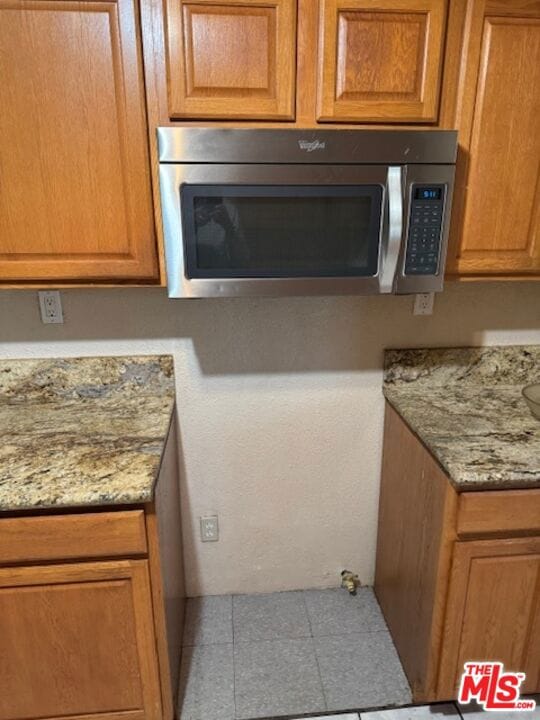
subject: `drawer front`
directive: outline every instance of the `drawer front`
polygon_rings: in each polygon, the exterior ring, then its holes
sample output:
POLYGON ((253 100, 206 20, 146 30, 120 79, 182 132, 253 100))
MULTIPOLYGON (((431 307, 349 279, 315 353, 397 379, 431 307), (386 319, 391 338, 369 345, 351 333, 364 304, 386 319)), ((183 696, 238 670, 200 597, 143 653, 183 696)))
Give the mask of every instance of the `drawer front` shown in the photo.
POLYGON ((459 504, 457 533, 459 537, 470 537, 486 535, 540 535, 540 489, 524 490, 488 491, 482 492, 464 493, 460 495, 459 504))
POLYGON ((143 555, 147 552, 144 514, 142 510, 12 518, 0 519, 0 564, 23 563, 38 561, 143 555))

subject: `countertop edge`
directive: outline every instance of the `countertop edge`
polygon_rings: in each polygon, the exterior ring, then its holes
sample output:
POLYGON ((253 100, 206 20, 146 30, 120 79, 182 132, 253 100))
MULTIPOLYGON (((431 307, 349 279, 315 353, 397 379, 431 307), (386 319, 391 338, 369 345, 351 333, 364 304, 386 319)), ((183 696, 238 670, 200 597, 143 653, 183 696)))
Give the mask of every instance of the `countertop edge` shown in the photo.
POLYGON ((4 514, 13 514, 22 515, 26 513, 38 514, 42 511, 50 512, 56 510, 78 510, 104 508, 109 508, 113 510, 117 507, 141 506, 153 502, 167 444, 175 417, 176 401, 173 399, 166 431, 163 437, 161 451, 152 478, 148 483, 147 491, 131 494, 127 492, 125 496, 119 495, 112 499, 94 498, 89 496, 88 499, 81 498, 76 502, 67 502, 36 504, 30 505, 26 503, 19 505, 0 506, 0 520, 4 514))
POLYGON ((383 386, 383 395, 385 400, 396 412, 439 465, 447 477, 454 490, 458 493, 491 491, 518 490, 528 490, 540 488, 540 482, 536 479, 529 483, 525 480, 508 478, 493 480, 487 478, 483 480, 470 480, 457 474, 453 468, 444 459, 437 450, 422 433, 415 423, 399 405, 399 400, 394 393, 389 392, 387 387, 383 386))

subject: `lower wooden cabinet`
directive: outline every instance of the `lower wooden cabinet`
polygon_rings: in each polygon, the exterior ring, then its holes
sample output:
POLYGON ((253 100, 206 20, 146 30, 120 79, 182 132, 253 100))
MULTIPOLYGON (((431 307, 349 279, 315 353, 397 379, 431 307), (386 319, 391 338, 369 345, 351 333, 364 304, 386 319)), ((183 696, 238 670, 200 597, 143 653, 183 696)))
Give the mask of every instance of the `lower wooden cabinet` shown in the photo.
POLYGON ((184 609, 184 584, 175 429, 173 425, 164 451, 153 502, 131 509, 98 509, 38 515, 0 517, 0 720, 54 720, 67 717, 77 720, 173 720, 178 690, 184 609))
POLYGON ((531 693, 540 689, 540 537, 459 542, 455 544, 441 657, 440 679, 438 693, 443 696, 452 697, 466 661, 485 659, 503 662, 508 669, 523 672, 527 675, 522 691, 531 693))
POLYGON ((414 702, 431 702, 455 699, 465 661, 500 661, 510 670, 528 674, 522 692, 540 692, 540 489, 457 493, 438 464, 398 414, 387 404, 386 413, 375 585, 375 591, 412 689, 414 702))
POLYGON ((0 570, 0 718, 12 720, 27 718, 99 715, 102 719, 115 717, 124 712, 126 718, 156 720, 162 718, 159 676, 154 633, 148 562, 144 560, 119 560, 110 562, 85 563, 47 566, 7 568, 0 570))

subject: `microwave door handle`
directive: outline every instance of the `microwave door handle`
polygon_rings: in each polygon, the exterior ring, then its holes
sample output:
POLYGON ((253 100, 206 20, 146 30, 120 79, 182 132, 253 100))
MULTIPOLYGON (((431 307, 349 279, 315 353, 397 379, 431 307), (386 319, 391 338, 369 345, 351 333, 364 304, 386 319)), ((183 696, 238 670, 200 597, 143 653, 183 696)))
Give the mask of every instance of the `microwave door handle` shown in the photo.
POLYGON ((387 234, 379 280, 379 293, 392 293, 397 269, 401 246, 403 229, 403 202, 402 179, 402 166, 389 166, 387 176, 387 195, 388 209, 387 234))

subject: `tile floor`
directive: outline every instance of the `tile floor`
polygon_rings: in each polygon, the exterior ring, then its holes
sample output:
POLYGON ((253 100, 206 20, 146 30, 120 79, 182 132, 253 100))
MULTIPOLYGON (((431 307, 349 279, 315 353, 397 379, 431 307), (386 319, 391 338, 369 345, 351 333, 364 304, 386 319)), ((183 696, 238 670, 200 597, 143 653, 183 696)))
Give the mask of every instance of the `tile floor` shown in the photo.
POLYGON ((328 711, 407 705, 411 702, 410 690, 380 610, 371 588, 361 588, 355 598, 342 589, 298 591, 259 595, 215 596, 188 600, 180 685, 180 720, 251 720, 268 717, 323 714, 328 711))
MULTIPOLYGON (((411 703, 410 690, 375 597, 370 588, 361 588, 355 599, 341 589, 288 592, 263 595, 217 596, 188 600, 181 674, 179 720, 251 720, 281 716, 296 717, 302 716, 301 720, 452 720, 492 720, 489 714, 476 707, 444 703, 429 706, 401 707, 411 703), (357 709, 358 711, 325 716, 325 712, 357 709), (363 708, 390 707, 394 708, 363 712, 363 708)), ((504 720, 540 720, 540 696, 534 696, 537 702, 537 711, 504 713, 504 720)))
MULTIPOLYGON (((328 716, 305 717, 298 720, 486 720, 490 720, 494 715, 478 709, 464 709, 453 703, 440 703, 427 706, 419 706, 367 712, 341 714, 328 716)), ((537 707, 533 712, 513 712, 495 713, 495 716, 501 715, 501 720, 540 720, 540 696, 536 694, 537 707)))

